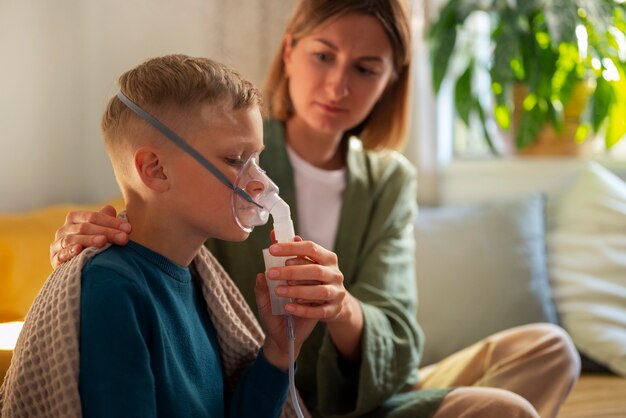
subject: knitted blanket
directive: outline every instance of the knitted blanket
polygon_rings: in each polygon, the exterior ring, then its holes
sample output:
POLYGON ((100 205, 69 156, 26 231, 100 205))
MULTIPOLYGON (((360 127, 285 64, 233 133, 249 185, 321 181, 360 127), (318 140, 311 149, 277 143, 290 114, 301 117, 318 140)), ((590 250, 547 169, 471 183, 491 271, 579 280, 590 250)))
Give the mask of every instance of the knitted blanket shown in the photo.
MULTIPOLYGON (((78 387, 79 365, 79 340, 81 272, 86 261, 109 246, 101 249, 89 248, 73 259, 65 263, 55 270, 45 283, 26 316, 25 323, 16 345, 11 364, 0 390, 0 418, 15 418, 80 418, 82 414, 78 387)), ((255 359, 264 339, 263 331, 240 292, 219 263, 207 249, 203 246, 191 264, 201 279, 202 290, 212 322, 216 329, 227 387, 233 389, 242 373, 255 359)), ((281 417, 288 418, 296 416, 289 399, 283 409, 281 417)))

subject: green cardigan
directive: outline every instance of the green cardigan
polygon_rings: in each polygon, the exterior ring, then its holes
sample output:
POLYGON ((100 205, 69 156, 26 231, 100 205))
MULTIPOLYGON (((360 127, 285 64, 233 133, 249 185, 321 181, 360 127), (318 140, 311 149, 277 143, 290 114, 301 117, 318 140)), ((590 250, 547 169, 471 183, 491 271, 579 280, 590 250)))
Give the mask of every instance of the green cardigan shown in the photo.
MULTIPOLYGON (((416 173, 410 163, 397 152, 374 152, 364 151, 359 140, 352 138, 347 145, 347 177, 335 246, 345 286, 361 303, 365 321, 362 343, 362 361, 356 366, 343 361, 334 347, 323 323, 319 324, 302 348, 298 361, 296 384, 308 408, 314 416, 331 417, 347 417, 360 416, 383 417, 395 410, 392 416, 431 417, 448 390, 429 390, 392 396, 418 381, 417 369, 424 338, 415 318, 417 293, 415 275, 413 222, 416 215, 416 173)), ((211 240, 207 245, 236 283, 255 313, 254 280, 257 273, 264 271, 262 249, 270 246, 271 222, 256 228, 247 240, 239 243, 211 240)), ((261 166, 279 187, 281 197, 289 204, 297 235, 298 224, 293 175, 285 147, 283 124, 278 121, 267 121, 264 127, 265 149, 260 158, 261 166)))

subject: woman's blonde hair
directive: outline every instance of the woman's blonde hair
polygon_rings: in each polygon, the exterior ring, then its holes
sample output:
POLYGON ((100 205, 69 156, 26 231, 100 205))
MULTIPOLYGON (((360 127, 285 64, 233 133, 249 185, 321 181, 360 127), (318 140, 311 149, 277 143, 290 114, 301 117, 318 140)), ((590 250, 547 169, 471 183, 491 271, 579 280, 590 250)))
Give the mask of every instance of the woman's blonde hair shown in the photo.
MULTIPOLYGON (((376 17, 388 34, 393 50, 395 76, 366 119, 346 133, 345 136, 358 135, 366 149, 398 149, 404 144, 408 113, 409 82, 411 54, 409 12, 409 6, 407 0, 300 0, 285 30, 285 36, 290 34, 295 42, 300 38, 309 34, 321 26, 348 13, 356 13, 376 17)), ((283 58, 284 42, 275 57, 264 87, 265 100, 269 107, 270 117, 280 120, 287 120, 292 116, 293 112, 283 58)))

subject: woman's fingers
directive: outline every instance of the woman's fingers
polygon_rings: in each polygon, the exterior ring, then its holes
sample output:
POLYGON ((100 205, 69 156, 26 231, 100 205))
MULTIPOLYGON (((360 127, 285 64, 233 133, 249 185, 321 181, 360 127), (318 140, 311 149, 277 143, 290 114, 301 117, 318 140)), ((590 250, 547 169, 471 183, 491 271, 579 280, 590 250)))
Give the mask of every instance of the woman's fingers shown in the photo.
POLYGON ((81 211, 74 211, 67 214, 65 224, 55 232, 55 239, 50 246, 50 261, 54 268, 78 254, 85 248, 91 246, 100 247, 109 242, 123 245, 127 243, 131 226, 127 221, 117 218, 115 208, 108 204, 97 212, 81 211))
MULTIPOLYGON (((122 245, 126 244, 128 240, 128 233, 115 229, 106 228, 96 225, 84 223, 64 226, 56 232, 57 239, 50 245, 50 256, 53 257, 58 253, 69 248, 83 247, 77 251, 78 254, 82 248, 92 247, 101 247, 108 242, 110 242, 122 245)), ((69 255, 69 251, 66 251, 67 255, 69 255)))
POLYGON ((318 304, 320 305, 293 303, 287 303, 284 309, 289 313, 297 317, 302 318, 314 319, 323 321, 332 319, 337 317, 340 311, 340 306, 333 304, 318 304))
POLYGON ((340 316, 347 293, 343 285, 343 275, 339 269, 336 254, 310 241, 295 240, 297 241, 276 243, 270 246, 270 254, 277 256, 293 257, 286 261, 285 266, 272 268, 267 271, 267 277, 272 280, 287 280, 287 285, 278 286, 275 290, 278 296, 291 298, 293 302, 286 305, 286 310, 297 317, 327 321, 336 320, 340 316))
POLYGON ((320 281, 314 280, 292 280, 286 282, 291 286, 298 285, 302 286, 309 285, 319 285, 324 284, 320 281))
POLYGON ((50 262, 54 270, 60 265, 67 261, 68 261, 74 257, 82 251, 83 247, 79 245, 73 245, 57 252, 51 255, 50 262))
POLYGON ((277 286, 275 290, 276 294, 281 297, 293 298, 300 303, 309 303, 316 305, 330 301, 336 301, 340 296, 341 292, 338 287, 325 285, 285 285, 277 286))
POLYGON ((292 242, 284 242, 272 244, 269 249, 271 254, 277 256, 293 256, 302 258, 305 257, 316 263, 326 265, 338 265, 337 257, 335 253, 326 249, 311 241, 296 241, 292 242))
POLYGON ((285 263, 286 266, 300 265, 315 264, 314 262, 307 258, 298 257, 294 257, 286 260, 285 263))
MULTIPOLYGON (((272 243, 276 243, 277 241, 275 235, 275 231, 273 228, 270 233, 270 239, 272 243)), ((294 238, 294 242, 298 242, 303 241, 302 238, 298 235, 297 234, 294 238)))
POLYGON ((85 235, 103 235, 111 238, 117 233, 123 233, 128 234, 131 230, 131 224, 122 219, 117 218, 115 208, 108 204, 97 212, 85 211, 75 211, 68 213, 64 226, 57 231, 55 239, 57 239, 62 235, 67 235, 67 232, 85 235))
POLYGON ((338 269, 318 264, 312 264, 291 265, 282 267, 276 267, 270 268, 267 272, 268 278, 273 279, 293 281, 299 284, 303 281, 315 281, 330 284, 339 283, 343 281, 343 278, 338 269))

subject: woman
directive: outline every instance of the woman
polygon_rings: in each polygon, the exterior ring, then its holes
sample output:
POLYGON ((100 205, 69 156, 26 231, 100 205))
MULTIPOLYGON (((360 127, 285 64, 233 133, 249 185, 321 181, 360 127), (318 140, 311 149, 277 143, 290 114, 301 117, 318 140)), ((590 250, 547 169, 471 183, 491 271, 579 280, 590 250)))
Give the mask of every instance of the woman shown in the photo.
MULTIPOLYGON (((559 328, 548 325, 529 326, 498 334, 449 358, 418 373, 418 361, 424 341, 415 320, 414 242, 412 225, 416 211, 416 175, 409 163, 392 149, 400 147, 406 123, 410 57, 409 5, 401 0, 301 0, 288 26, 265 87, 271 119, 265 123, 265 148, 260 161, 292 209, 296 229, 305 241, 277 245, 272 254, 298 257, 290 266, 268 272, 271 278, 290 279, 292 286, 278 287, 297 301, 288 305, 295 316, 320 319, 321 323, 302 347, 296 383, 309 410, 316 416, 473 417, 553 417, 572 386, 578 371, 577 355, 567 335, 559 328), (539 391, 537 382, 551 390, 539 391)), ((53 266, 68 259, 89 245, 99 246, 108 241, 125 244, 130 226, 116 219, 113 208, 105 208, 99 213, 71 212, 50 248, 53 266)), ((207 242, 208 246, 237 283, 249 304, 253 305, 252 281, 256 273, 264 270, 261 249, 269 245, 270 224, 256 229, 245 243, 207 242)))

